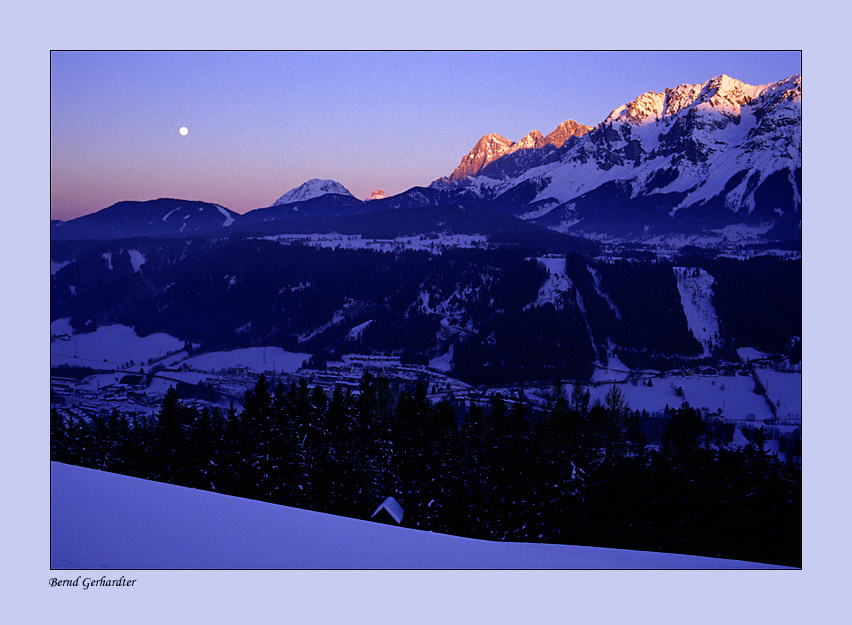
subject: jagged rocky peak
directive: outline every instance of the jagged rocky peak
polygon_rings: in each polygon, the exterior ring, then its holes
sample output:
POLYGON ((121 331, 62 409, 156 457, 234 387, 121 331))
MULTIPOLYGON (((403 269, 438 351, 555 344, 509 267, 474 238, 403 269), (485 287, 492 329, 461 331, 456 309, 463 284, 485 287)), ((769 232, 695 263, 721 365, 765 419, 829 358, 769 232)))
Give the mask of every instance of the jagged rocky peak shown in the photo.
POLYGON ((496 153, 507 147, 511 146, 513 142, 506 138, 496 133, 490 133, 481 137, 469 154, 469 156, 481 152, 496 153))
POLYGON ((605 120, 604 124, 620 121, 636 125, 657 121, 660 117, 663 111, 667 94, 663 93, 659 93, 651 91, 641 95, 632 101, 613 110, 605 120))
POLYGON ((587 133, 592 127, 579 124, 571 119, 559 125, 556 129, 545 137, 537 130, 532 130, 519 141, 513 142, 499 134, 493 133, 485 135, 479 139, 473 149, 463 157, 460 164, 454 171, 449 180, 454 181, 467 177, 475 175, 487 165, 501 157, 519 150, 535 149, 550 145, 561 147, 571 136, 581 136, 587 133))
POLYGON ((450 176, 450 180, 456 180, 477 174, 484 166, 509 152, 513 142, 496 133, 490 133, 480 138, 468 154, 463 157, 460 164, 450 176))
POLYGON ((538 148, 544 146, 544 139, 540 131, 536 130, 533 130, 512 146, 513 147, 513 151, 517 149, 525 149, 538 148))
POLYGON ((561 124, 544 138, 544 145, 552 145, 559 149, 569 139, 573 137, 581 137, 588 133, 592 127, 577 122, 573 120, 567 120, 561 124))
POLYGON ((324 180, 315 178, 307 181, 301 185, 289 191, 280 197, 274 202, 274 206, 307 200, 327 194, 336 194, 353 196, 342 184, 333 180, 324 180))
POLYGON ((762 106, 770 109, 775 108, 785 102, 800 102, 802 95, 802 86, 801 75, 794 75, 786 79, 766 86, 760 95, 759 100, 762 106))

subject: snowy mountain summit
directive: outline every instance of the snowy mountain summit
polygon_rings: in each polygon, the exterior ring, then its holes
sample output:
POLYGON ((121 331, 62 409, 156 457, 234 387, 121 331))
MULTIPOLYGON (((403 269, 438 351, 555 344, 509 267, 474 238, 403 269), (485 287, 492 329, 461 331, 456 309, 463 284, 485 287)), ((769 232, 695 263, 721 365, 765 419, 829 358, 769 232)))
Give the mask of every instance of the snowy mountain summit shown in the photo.
POLYGON ((324 180, 315 178, 307 181, 301 185, 289 191, 280 197, 274 202, 273 206, 275 206, 308 200, 314 198, 327 194, 335 194, 348 196, 352 197, 352 194, 341 184, 333 180, 324 180))

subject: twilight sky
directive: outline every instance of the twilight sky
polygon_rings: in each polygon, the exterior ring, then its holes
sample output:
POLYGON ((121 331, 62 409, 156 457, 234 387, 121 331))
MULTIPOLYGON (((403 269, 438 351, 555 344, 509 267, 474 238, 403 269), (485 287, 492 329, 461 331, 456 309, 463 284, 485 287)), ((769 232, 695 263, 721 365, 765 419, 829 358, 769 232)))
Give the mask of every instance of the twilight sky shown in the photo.
POLYGON ((213 201, 241 213, 271 204, 277 197, 312 177, 338 180, 360 199, 381 187, 388 196, 450 174, 481 135, 494 131, 514 141, 535 128, 546 134, 568 118, 594 126, 613 109, 647 91, 701 82, 723 73, 751 84, 766 84, 801 72, 800 52, 138 52, 52 52, 51 57, 51 218, 70 219, 122 201, 172 197, 213 201), (178 132, 182 125, 190 130, 185 137, 178 132))

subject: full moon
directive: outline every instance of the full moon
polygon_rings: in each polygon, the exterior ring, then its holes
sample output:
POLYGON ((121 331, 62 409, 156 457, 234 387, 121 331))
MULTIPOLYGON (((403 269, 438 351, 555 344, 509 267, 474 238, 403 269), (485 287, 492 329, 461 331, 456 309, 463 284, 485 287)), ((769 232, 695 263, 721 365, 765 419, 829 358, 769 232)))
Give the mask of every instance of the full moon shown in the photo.
POLYGON ((179 131, 180 135, 185 136, 188 134, 188 128, 184 126, 179 129, 179 131))

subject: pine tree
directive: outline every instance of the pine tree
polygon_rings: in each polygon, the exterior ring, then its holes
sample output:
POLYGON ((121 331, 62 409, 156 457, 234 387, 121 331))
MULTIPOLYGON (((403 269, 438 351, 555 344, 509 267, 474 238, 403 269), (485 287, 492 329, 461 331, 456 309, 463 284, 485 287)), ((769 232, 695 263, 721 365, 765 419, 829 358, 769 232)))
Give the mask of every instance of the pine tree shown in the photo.
POLYGON ((50 460, 60 462, 68 462, 70 458, 69 449, 70 444, 68 427, 65 419, 59 413, 55 407, 51 407, 50 412, 50 460))

